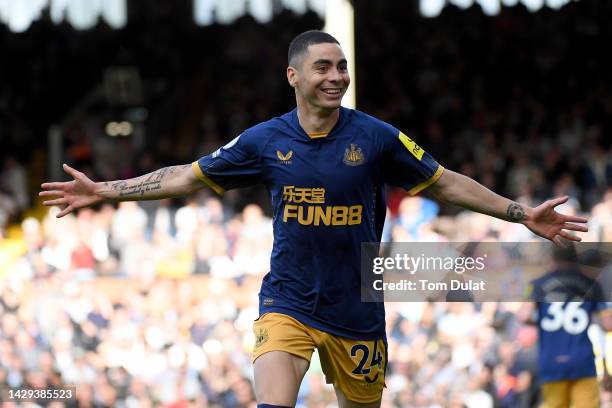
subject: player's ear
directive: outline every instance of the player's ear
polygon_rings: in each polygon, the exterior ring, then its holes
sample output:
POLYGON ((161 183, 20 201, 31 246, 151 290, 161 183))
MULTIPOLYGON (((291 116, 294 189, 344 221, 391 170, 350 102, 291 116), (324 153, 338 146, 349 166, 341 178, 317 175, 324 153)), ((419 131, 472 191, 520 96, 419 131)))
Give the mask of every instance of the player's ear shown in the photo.
POLYGON ((291 87, 296 88, 297 84, 297 70, 293 67, 288 65, 287 70, 287 80, 291 87))

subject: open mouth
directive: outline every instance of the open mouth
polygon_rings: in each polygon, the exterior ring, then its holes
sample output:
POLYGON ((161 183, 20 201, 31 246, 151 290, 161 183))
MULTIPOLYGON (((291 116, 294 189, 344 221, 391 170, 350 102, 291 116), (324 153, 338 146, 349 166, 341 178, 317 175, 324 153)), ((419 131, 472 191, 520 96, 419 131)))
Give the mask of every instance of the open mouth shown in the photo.
POLYGON ((333 96, 337 96, 341 95, 342 91, 342 89, 338 88, 325 88, 327 89, 322 89, 322 93, 323 92, 328 95, 333 96))

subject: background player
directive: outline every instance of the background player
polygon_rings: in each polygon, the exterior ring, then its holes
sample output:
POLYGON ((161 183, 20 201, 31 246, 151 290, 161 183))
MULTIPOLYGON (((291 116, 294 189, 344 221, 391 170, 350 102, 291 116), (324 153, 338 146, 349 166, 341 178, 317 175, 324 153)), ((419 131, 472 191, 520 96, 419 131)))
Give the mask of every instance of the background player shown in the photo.
POLYGON ((264 279, 260 300, 261 318, 256 322, 255 383, 257 398, 261 407, 293 406, 314 347, 318 347, 326 377, 334 384, 341 406, 375 407, 380 405, 386 359, 383 305, 361 303, 359 292, 359 243, 380 239, 385 209, 383 183, 401 186, 413 194, 427 188, 440 200, 513 222, 520 222, 537 234, 560 244, 561 238, 580 240, 567 231, 586 231, 584 218, 560 215, 553 210, 568 197, 550 200, 535 208, 526 208, 496 194, 469 178, 445 169, 403 133, 391 126, 357 111, 341 108, 340 103, 350 81, 344 55, 336 40, 324 32, 305 32, 293 40, 289 52, 288 82, 295 90, 297 108, 292 112, 249 129, 224 147, 192 164, 167 167, 134 179, 95 183, 82 173, 63 165, 74 181, 45 183, 40 196, 57 196, 44 204, 62 206, 61 217, 79 208, 107 200, 149 200, 188 194, 207 184, 220 194, 227 189, 263 183, 270 192, 274 209, 275 237, 270 272, 264 279))
MULTIPOLYGON (((612 310, 609 303, 604 301, 604 296, 598 283, 584 274, 576 260, 576 252, 573 246, 563 249, 556 249, 553 254, 555 266, 553 270, 531 283, 531 298, 537 302, 524 304, 520 314, 525 321, 535 314, 539 337, 539 354, 538 363, 543 403, 541 408, 600 407, 599 387, 596 376, 593 348, 588 332, 594 315, 603 330, 612 332, 612 310)), ((605 382, 609 382, 609 376, 604 376, 605 382)))

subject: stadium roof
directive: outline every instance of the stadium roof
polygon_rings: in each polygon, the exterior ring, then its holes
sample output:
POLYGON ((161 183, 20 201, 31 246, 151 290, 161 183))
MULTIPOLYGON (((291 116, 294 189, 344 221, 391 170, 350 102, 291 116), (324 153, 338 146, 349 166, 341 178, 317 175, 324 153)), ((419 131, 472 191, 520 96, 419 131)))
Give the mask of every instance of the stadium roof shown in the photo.
MULTIPOLYGON (((58 24, 67 20, 75 29, 82 30, 94 27, 100 18, 113 28, 122 28, 127 24, 128 14, 128 0, 0 0, 0 21, 7 25, 12 32, 25 32, 33 22, 41 18, 44 11, 48 11, 52 21, 58 24)), ((275 13, 284 8, 302 14, 308 11, 313 11, 324 17, 327 0, 193 0, 193 17, 196 24, 206 26, 214 23, 229 24, 248 13, 259 22, 264 23, 271 21, 275 13)), ((454 5, 460 8, 467 8, 475 4, 480 5, 485 14, 492 15, 498 14, 502 6, 514 6, 521 3, 530 11, 536 11, 545 6, 559 8, 573 0, 414 0, 423 16, 436 17, 446 5, 454 5)))

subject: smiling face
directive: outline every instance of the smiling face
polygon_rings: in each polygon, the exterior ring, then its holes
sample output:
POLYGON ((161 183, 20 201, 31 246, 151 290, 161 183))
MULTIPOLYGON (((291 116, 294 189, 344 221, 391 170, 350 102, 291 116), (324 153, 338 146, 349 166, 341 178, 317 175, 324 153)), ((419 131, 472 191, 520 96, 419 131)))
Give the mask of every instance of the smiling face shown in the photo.
POLYGON ((350 81, 346 59, 339 45, 335 43, 320 43, 308 46, 307 50, 287 68, 287 77, 290 85, 295 88, 298 107, 305 108, 313 112, 325 113, 340 107, 341 100, 349 85, 350 81))

